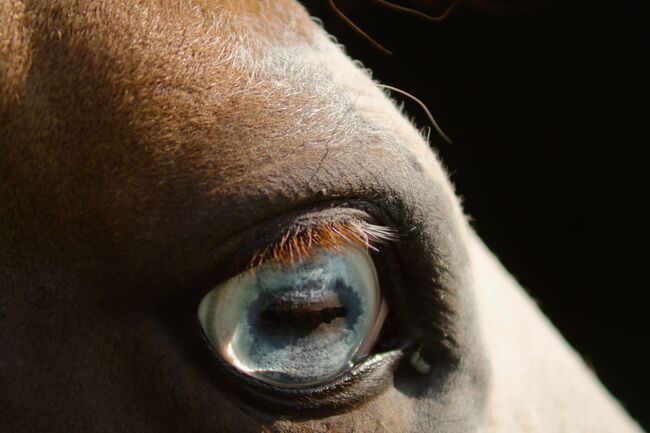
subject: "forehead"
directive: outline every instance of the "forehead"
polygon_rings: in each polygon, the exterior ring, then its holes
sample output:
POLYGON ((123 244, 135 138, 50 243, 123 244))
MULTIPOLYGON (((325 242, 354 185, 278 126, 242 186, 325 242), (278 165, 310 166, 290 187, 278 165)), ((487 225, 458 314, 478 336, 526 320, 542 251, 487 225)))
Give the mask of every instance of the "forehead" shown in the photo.
POLYGON ((310 45, 316 27, 297 4, 290 2, 130 2, 35 2, 21 9, 17 38, 26 49, 10 54, 9 63, 29 63, 9 81, 20 108, 45 113, 49 111, 65 112, 66 116, 51 115, 57 123, 73 124, 78 117, 116 120, 121 117, 133 127, 145 128, 152 124, 167 134, 191 117, 197 125, 208 126, 229 120, 215 117, 219 113, 255 114, 254 107, 265 108, 257 100, 252 108, 242 95, 267 99, 280 106, 288 95, 284 83, 298 77, 295 71, 302 56, 294 52, 310 45))
POLYGON ((231 179, 246 161, 268 157, 281 151, 297 141, 314 141, 315 137, 290 140, 305 130, 294 120, 298 117, 322 117, 342 99, 323 101, 329 96, 323 75, 306 63, 302 52, 310 49, 316 27, 302 8, 292 2, 122 2, 36 2, 20 11, 15 39, 27 48, 10 53, 8 63, 29 65, 12 74, 9 93, 13 94, 5 113, 7 118, 5 133, 37 155, 47 153, 49 160, 58 160, 57 170, 63 170, 74 161, 85 161, 84 166, 71 166, 66 169, 80 175, 101 154, 98 165, 115 169, 134 163, 155 165, 173 159, 191 159, 194 166, 211 166, 216 177, 226 172, 231 179))
MULTIPOLYGON (((228 102, 241 95, 280 96, 281 84, 297 76, 298 67, 287 65, 300 63, 303 56, 294 52, 310 46, 317 27, 302 8, 294 2, 282 1, 229 2, 225 1, 136 2, 127 0, 112 2, 61 1, 57 2, 10 2, 3 20, 9 22, 3 31, 9 44, 2 47, 3 104, 10 101, 30 111, 74 110, 79 105, 108 104, 114 116, 128 117, 135 126, 146 126, 146 120, 157 114, 159 127, 171 124, 186 113, 212 115, 217 111, 243 111, 251 108, 228 102)), ((89 118, 95 113, 74 113, 89 118)))
MULTIPOLYGON (((372 117, 385 115, 398 118, 378 92, 368 97, 370 81, 343 56, 296 2, 281 1, 81 2, 38 2, 16 8, 16 49, 9 53, 9 62, 15 69, 9 76, 9 96, 1 99, 12 103, 5 112, 11 113, 5 123, 13 142, 29 143, 39 151, 53 153, 59 150, 51 144, 75 141, 75 146, 58 146, 67 151, 80 148, 79 138, 83 137, 85 150, 109 159, 112 152, 121 158, 127 145, 129 152, 145 151, 153 162, 159 157, 193 156, 199 165, 199 154, 209 161, 218 150, 220 164, 226 164, 230 179, 243 167, 236 167, 238 162, 269 159, 295 151, 298 144, 359 140, 361 123, 355 115, 362 111, 372 117)), ((393 118, 382 127, 395 126, 393 118)))

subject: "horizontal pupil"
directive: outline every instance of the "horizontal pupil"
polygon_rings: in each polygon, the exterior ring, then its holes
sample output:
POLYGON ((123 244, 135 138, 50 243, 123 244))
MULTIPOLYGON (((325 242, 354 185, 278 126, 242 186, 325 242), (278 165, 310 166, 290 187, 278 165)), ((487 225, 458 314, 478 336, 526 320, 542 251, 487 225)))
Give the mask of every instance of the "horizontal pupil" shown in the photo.
POLYGON ((258 315, 266 326, 273 328, 288 327, 298 329, 314 329, 323 323, 329 324, 335 319, 348 317, 348 310, 340 298, 339 292, 348 286, 342 280, 338 279, 333 284, 333 290, 325 287, 322 281, 309 281, 302 284, 299 288, 289 287, 280 290, 280 294, 272 295, 267 301, 267 305, 258 315))
POLYGON ((259 317, 263 320, 273 326, 287 325, 291 327, 312 327, 324 323, 329 323, 338 318, 342 318, 346 317, 348 313, 345 307, 340 306, 338 307, 327 307, 319 309, 313 307, 309 307, 286 309, 275 309, 271 308, 261 312, 259 317))

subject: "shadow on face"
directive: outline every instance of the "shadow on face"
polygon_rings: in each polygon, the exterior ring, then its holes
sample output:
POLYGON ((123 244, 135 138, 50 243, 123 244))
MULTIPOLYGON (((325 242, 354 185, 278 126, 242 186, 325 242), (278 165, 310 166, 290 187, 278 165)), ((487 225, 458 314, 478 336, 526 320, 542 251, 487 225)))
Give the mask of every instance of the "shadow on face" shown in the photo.
POLYGON ((66 1, 3 4, 0 23, 11 44, 0 46, 3 80, 0 96, 0 223, 2 386, 1 414, 14 431, 82 431, 371 432, 551 431, 568 424, 571 431, 637 431, 469 230, 443 171, 423 139, 393 105, 296 4, 289 2, 122 2, 106 4, 66 1), (596 411, 603 420, 572 416, 596 411))

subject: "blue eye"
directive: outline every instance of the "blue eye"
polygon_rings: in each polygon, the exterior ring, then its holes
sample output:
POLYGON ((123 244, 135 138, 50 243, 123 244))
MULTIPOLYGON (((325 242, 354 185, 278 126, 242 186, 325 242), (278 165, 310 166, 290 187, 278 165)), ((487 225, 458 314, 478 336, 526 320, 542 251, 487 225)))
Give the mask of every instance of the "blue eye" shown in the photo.
POLYGON ((217 286, 204 297, 198 308, 198 318, 205 334, 219 355, 243 373, 263 381, 281 386, 296 387, 315 385, 336 377, 347 370, 355 360, 366 354, 376 338, 386 313, 380 293, 377 275, 372 259, 364 248, 349 244, 333 252, 319 247, 315 248, 311 256, 291 266, 268 261, 251 271, 242 273, 217 286))

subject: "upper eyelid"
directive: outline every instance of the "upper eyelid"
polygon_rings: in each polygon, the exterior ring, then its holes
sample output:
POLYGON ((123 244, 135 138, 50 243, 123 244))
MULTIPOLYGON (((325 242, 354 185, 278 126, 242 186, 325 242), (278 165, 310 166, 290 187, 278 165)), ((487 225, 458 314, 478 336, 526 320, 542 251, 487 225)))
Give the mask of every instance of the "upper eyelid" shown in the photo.
MULTIPOLYGON (((280 245, 281 240, 288 235, 287 240, 291 239, 291 233, 303 233, 305 228, 323 227, 353 221, 366 227, 370 233, 377 233, 380 240, 370 236, 371 244, 375 249, 384 243, 397 241, 403 238, 405 233, 387 213, 383 207, 374 202, 358 199, 346 199, 342 201, 336 200, 329 200, 282 212, 257 222, 214 243, 207 254, 208 258, 199 273, 194 268, 193 273, 198 276, 190 279, 188 285, 196 287, 192 299, 199 299, 218 283, 244 272, 252 272, 263 263, 273 261, 272 253, 275 247, 280 245)), ((278 257, 288 257, 289 261, 283 262, 290 265, 290 255, 284 254, 278 257)), ((346 245, 345 239, 340 239, 339 246, 346 245)), ((294 252, 294 261, 299 258, 294 252)), ((277 264, 283 266, 282 261, 277 264)), ((318 251, 314 249, 314 254, 318 251)))

